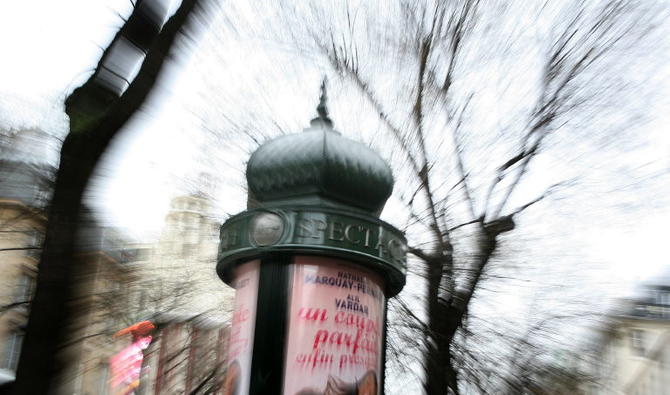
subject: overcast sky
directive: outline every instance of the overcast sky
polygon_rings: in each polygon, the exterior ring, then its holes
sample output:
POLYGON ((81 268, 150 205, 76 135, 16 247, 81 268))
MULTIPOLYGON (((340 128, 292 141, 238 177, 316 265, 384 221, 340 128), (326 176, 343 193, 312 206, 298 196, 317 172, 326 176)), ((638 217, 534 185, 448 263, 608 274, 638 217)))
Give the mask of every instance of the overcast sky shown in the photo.
MULTIPOLYGON (((202 135, 203 117, 241 110, 232 103, 215 99, 223 88, 234 98, 244 96, 249 119, 256 120, 254 110, 271 107, 282 118, 277 121, 289 131, 299 132, 313 116, 320 79, 325 72, 323 65, 315 64, 296 80, 272 80, 282 61, 291 58, 279 49, 271 55, 262 52, 265 46, 257 40, 216 42, 217 36, 209 36, 201 48, 196 48, 194 55, 170 67, 168 77, 162 80, 157 97, 136 116, 112 148, 100 168, 89 193, 89 200, 106 224, 123 228, 138 240, 150 241, 158 236, 171 198, 187 191, 199 172, 207 169, 229 181, 218 189, 216 211, 221 217, 244 210, 243 164, 249 153, 243 150, 229 150, 225 157, 209 161, 208 155, 219 155, 221 151, 202 135), (259 89, 261 75, 265 90, 259 89)), ((523 269, 525 262, 541 268, 535 275, 542 287, 561 287, 560 281, 573 281, 588 287, 588 299, 629 294, 637 283, 667 267, 670 182, 668 177, 670 166, 670 104, 670 70, 666 68, 650 77, 659 88, 648 112, 654 116, 639 133, 643 134, 623 157, 603 152, 604 166, 626 165, 638 174, 617 184, 617 190, 602 193, 575 204, 555 202, 519 220, 520 239, 507 241, 503 253, 523 252, 510 260, 523 269), (554 263, 562 260, 573 262, 558 275, 554 263), (546 239, 556 234, 563 235, 559 240, 546 239)), ((56 1, 21 0, 0 2, 0 105, 1 125, 5 127, 39 127, 57 135, 66 132, 67 123, 59 104, 67 94, 86 78, 112 35, 122 22, 117 14, 127 15, 131 8, 128 0, 78 0, 56 1)), ((331 111, 337 127, 342 129, 344 135, 374 143, 374 133, 357 133, 355 128, 374 128, 375 121, 346 122, 352 107, 359 105, 334 81, 332 89, 331 111)), ((513 310, 522 311, 527 307, 518 295, 525 293, 522 284, 517 289, 491 298, 493 304, 482 308, 504 315, 513 310)), ((382 218, 401 226, 394 213, 404 208, 392 200, 382 218)), ((559 173, 549 158, 537 163, 538 168, 559 173)))
MULTIPOLYGON (((100 47, 106 45, 121 22, 116 12, 126 15, 131 10, 128 0, 99 0, 37 1, 0 2, 0 49, 4 57, 0 69, 0 103, 3 115, 12 118, 2 123, 13 127, 34 126, 62 133, 67 125, 58 105, 59 101, 86 77, 100 55, 100 47)), ((202 169, 202 143, 192 137, 192 131, 201 127, 200 118, 193 114, 193 104, 202 93, 202 64, 199 70, 186 60, 171 68, 170 78, 163 80, 157 100, 143 110, 128 127, 128 131, 118 140, 100 169, 90 194, 91 200, 107 223, 128 229, 134 236, 143 239, 155 238, 159 232, 171 198, 187 189, 189 179, 202 169)), ((644 278, 657 271, 668 260, 665 256, 667 228, 670 217, 668 206, 650 201, 653 196, 647 193, 644 197, 648 202, 634 202, 638 220, 633 227, 628 219, 620 220, 620 225, 580 235, 586 245, 590 245, 589 258, 609 261, 615 277, 635 279, 644 278)), ((668 118, 667 103, 656 103, 659 115, 648 124, 649 140, 655 143, 643 147, 634 156, 642 163, 650 162, 654 172, 666 172, 669 167, 670 135, 667 131, 668 118)), ((303 127, 313 115, 312 104, 316 97, 302 97, 312 88, 298 92, 301 96, 278 103, 281 112, 293 112, 296 132, 300 131, 299 120, 304 118, 303 127)), ((227 210, 232 213, 243 209, 243 194, 239 186, 241 175, 238 170, 234 182, 223 190, 235 196, 226 196, 227 210)), ((235 78, 236 72, 253 70, 253 59, 229 53, 229 62, 238 64, 225 70, 235 78)), ((305 77, 306 85, 317 87, 320 76, 317 68, 315 72, 305 77)), ((670 189, 658 190, 658 199, 664 203, 670 189)), ((243 161, 247 153, 238 151, 235 160, 243 161)), ((658 78, 667 81, 668 73, 665 69, 658 78)), ((634 185, 630 191, 633 201, 636 193, 634 185)), ((666 99, 670 95, 670 90, 664 89, 666 99)), ((249 43, 241 42, 235 44, 242 47, 249 43)))

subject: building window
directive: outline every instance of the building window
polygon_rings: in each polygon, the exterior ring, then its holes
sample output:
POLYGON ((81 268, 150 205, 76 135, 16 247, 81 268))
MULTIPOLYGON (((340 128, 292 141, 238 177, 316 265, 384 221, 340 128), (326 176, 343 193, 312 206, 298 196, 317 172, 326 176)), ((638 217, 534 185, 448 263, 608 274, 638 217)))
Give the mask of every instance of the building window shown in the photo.
POLYGON ((35 287, 35 278, 27 273, 23 273, 19 278, 19 282, 15 291, 14 300, 15 303, 29 302, 32 300, 35 287))
POLYGON ((104 364, 100 364, 98 371, 98 390, 97 394, 104 395, 108 394, 109 385, 108 370, 108 365, 104 364))
POLYGON ((659 304, 666 306, 670 306, 670 292, 665 291, 660 293, 660 302, 659 304))
POLYGON ((630 331, 631 347, 635 352, 636 354, 641 355, 644 353, 644 332, 639 329, 633 329, 630 331))
POLYGON ((40 258, 42 244, 43 242, 43 234, 36 230, 28 232, 27 236, 26 251, 27 255, 36 259, 40 258))
POLYGON ((12 331, 8 337, 5 347, 5 351, 3 357, 3 363, 2 368, 12 371, 16 371, 18 363, 24 336, 23 332, 16 331, 12 331))
POLYGON ((657 295, 657 304, 661 305, 660 309, 661 311, 661 316, 665 318, 670 316, 670 292, 666 291, 660 291, 657 295))

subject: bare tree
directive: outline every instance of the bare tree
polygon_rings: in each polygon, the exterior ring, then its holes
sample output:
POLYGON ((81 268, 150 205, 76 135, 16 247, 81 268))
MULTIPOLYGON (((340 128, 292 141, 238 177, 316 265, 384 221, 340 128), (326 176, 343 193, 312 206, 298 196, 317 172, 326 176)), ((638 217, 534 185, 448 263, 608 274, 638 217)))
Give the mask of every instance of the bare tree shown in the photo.
POLYGON ((83 85, 73 91, 65 101, 65 110, 69 117, 69 132, 63 142, 60 152, 60 162, 48 211, 48 222, 44 247, 39 266, 36 295, 33 301, 16 378, 12 391, 18 394, 47 393, 55 384, 54 380, 63 364, 58 360, 60 347, 64 342, 69 318, 68 301, 71 297, 77 272, 73 258, 82 205, 82 198, 97 164, 111 142, 137 110, 145 103, 157 81, 159 74, 170 54, 180 33, 193 24, 192 12, 203 6, 198 0, 184 0, 171 18, 164 24, 169 7, 158 0, 136 1, 133 11, 103 53, 93 74, 83 85), (136 64, 140 64, 139 71, 133 76, 136 64))
MULTIPOLYGON (((397 315, 409 318, 397 324, 404 330, 390 331, 390 341, 400 341, 410 349, 422 349, 423 389, 430 394, 458 393, 467 385, 476 386, 492 374, 504 382, 508 371, 488 372, 474 345, 472 302, 499 273, 491 261, 515 260, 498 247, 513 237, 523 216, 545 203, 547 198, 567 187, 575 188, 574 171, 541 174, 547 170, 546 155, 567 157, 554 162, 565 167, 574 157, 570 147, 585 144, 594 151, 631 122, 632 114, 623 109, 614 117, 611 105, 625 106, 627 80, 632 61, 646 50, 641 42, 653 25, 652 5, 625 0, 609 2, 559 1, 530 5, 526 2, 486 2, 467 0, 448 2, 403 1, 391 4, 331 3, 284 3, 280 9, 265 13, 258 9, 240 12, 252 26, 250 36, 278 46, 315 67, 334 75, 335 90, 346 91, 354 113, 364 113, 378 118, 376 134, 367 139, 393 161, 400 197, 408 213, 405 226, 411 246, 410 273, 422 277, 423 310, 402 297, 391 304, 397 315)), ((226 115, 223 121, 225 136, 236 135, 252 147, 267 137, 269 131, 252 125, 264 124, 273 129, 267 118, 253 112, 248 119, 226 115)), ((252 111, 263 113, 267 102, 251 93, 252 111)), ((223 22, 238 34, 242 25, 235 14, 223 22)), ((285 119, 276 119, 277 133, 285 133, 285 119)), ((301 71, 283 69, 287 80, 301 71)), ((388 355, 403 356, 391 348, 388 355)))
POLYGON ((411 193, 406 193, 404 199, 418 234, 410 250, 425 279, 425 321, 420 327, 427 337, 423 343, 424 390, 429 394, 459 393, 459 373, 466 368, 461 342, 467 321, 469 307, 482 283, 482 277, 498 248, 502 235, 515 229, 517 216, 540 202, 562 184, 549 184, 543 193, 514 207, 513 194, 521 189, 535 159, 553 135, 566 132, 564 126, 575 119, 585 122, 602 96, 613 94, 610 86, 597 80, 597 73, 616 60, 617 51, 640 38, 646 28, 636 29, 639 10, 633 1, 616 1, 596 5, 578 1, 562 7, 548 22, 541 17, 551 3, 538 10, 537 23, 546 23, 548 32, 536 49, 540 52, 533 77, 537 79, 533 95, 527 98, 525 118, 508 126, 513 132, 503 129, 497 133, 508 148, 505 153, 488 159, 487 164, 496 163, 494 176, 486 183, 474 179, 473 174, 481 175, 480 164, 468 160, 469 136, 476 135, 468 118, 478 114, 470 109, 479 94, 478 89, 463 86, 471 81, 467 67, 474 67, 487 56, 475 56, 474 51, 487 52, 489 57, 513 57, 514 44, 503 42, 518 40, 523 33, 516 31, 512 36, 500 38, 499 48, 482 48, 481 36, 500 32, 490 25, 510 17, 504 8, 474 0, 456 2, 404 3, 399 8, 400 26, 383 26, 378 34, 398 57, 394 59, 407 73, 407 95, 394 103, 385 99, 385 92, 379 85, 380 76, 371 75, 366 67, 361 42, 356 17, 363 18, 361 9, 347 9, 343 30, 308 29, 308 33, 336 71, 363 95, 380 118, 411 175, 411 193), (454 161, 450 164, 441 157, 447 151, 436 148, 436 133, 451 143, 448 154, 454 161), (439 118, 445 125, 436 128, 426 123, 439 118), (492 18, 490 7, 500 14, 492 18))

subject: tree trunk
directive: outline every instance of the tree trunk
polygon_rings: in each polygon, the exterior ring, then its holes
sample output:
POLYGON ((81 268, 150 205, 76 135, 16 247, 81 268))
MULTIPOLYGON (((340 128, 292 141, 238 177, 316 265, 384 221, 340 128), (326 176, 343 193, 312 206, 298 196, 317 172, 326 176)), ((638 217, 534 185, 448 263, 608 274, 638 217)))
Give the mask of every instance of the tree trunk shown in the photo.
POLYGON ((452 262, 436 259, 426 262, 427 292, 428 327, 426 351, 424 361, 424 390, 427 395, 436 395, 459 394, 458 381, 458 369, 454 364, 452 352, 452 343, 458 328, 462 325, 468 305, 473 296, 475 287, 478 283, 485 267, 496 248, 496 240, 497 234, 488 232, 485 228, 478 245, 479 251, 475 269, 471 275, 470 281, 472 285, 462 297, 461 308, 456 302, 453 294, 454 290, 446 289, 443 284, 444 267, 451 267, 452 262))
POLYGON ((427 264, 426 270, 428 286, 427 302, 428 316, 427 329, 427 348, 424 360, 424 390, 427 395, 447 395, 451 389, 451 393, 458 394, 457 377, 457 372, 453 365, 451 354, 451 342, 458 326, 454 314, 447 301, 441 297, 445 290, 441 290, 444 273, 442 268, 445 263, 439 260, 435 260, 427 264))
POLYGON ((63 145, 61 153, 61 162, 56 179, 56 185, 49 212, 46 236, 38 273, 36 294, 31 305, 30 320, 27 327, 15 384, 13 390, 15 394, 46 394, 57 386, 55 378, 59 377, 68 362, 61 359, 61 345, 65 343, 69 323, 67 318, 72 316, 68 305, 76 278, 75 259, 73 259, 83 193, 93 168, 91 161, 83 159, 80 147, 72 136, 68 136, 63 145))
POLYGON ((160 30, 167 8, 156 0, 137 1, 136 8, 105 51, 92 77, 69 96, 65 103, 70 122, 70 130, 61 149, 61 159, 48 212, 48 221, 42 255, 39 265, 36 292, 32 305, 15 381, 11 386, 5 386, 0 392, 20 395, 41 394, 57 391, 58 378, 67 364, 61 352, 74 316, 70 302, 76 283, 76 262, 74 256, 84 192, 98 162, 115 136, 146 100, 153 88, 178 34, 187 22, 191 13, 203 0, 183 0, 177 11, 160 30), (105 63, 112 47, 118 40, 130 40, 134 45, 146 50, 144 60, 137 75, 125 91, 117 91, 96 79, 98 72, 107 70, 105 63))

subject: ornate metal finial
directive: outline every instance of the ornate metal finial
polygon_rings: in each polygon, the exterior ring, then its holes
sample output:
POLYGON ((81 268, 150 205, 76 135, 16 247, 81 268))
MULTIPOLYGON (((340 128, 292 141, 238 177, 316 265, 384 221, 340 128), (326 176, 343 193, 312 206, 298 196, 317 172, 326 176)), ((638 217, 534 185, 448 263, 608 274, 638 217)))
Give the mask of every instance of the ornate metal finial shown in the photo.
POLYGON ((327 127, 332 128, 332 120, 328 117, 327 102, 327 88, 326 90, 327 77, 324 77, 320 88, 320 98, 319 103, 317 107, 317 111, 318 117, 312 120, 313 122, 319 120, 325 123, 327 127))

